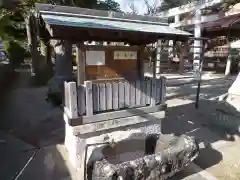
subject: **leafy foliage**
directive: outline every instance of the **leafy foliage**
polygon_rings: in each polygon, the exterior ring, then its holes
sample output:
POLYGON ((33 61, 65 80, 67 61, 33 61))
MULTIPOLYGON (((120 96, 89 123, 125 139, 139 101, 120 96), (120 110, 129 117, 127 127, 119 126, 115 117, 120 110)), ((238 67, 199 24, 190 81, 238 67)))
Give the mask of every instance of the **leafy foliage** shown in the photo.
POLYGON ((164 0, 160 7, 158 7, 158 11, 161 11, 159 12, 163 11, 173 8, 186 4, 196 1, 197 0, 180 0, 182 1, 178 0, 164 0))
MULTIPOLYGON (((0 10, 0 37, 3 41, 6 48, 5 48, 7 53, 10 58, 13 58, 12 61, 16 62, 15 54, 27 51, 27 39, 24 19, 28 14, 34 6, 36 2, 39 3, 46 3, 66 5, 72 6, 76 6, 84 8, 97 9, 105 10, 120 11, 120 5, 113 0, 97 1, 99 0, 26 0, 16 1, 19 2, 9 0, 5 0, 3 6, 0 10)), ((16 64, 18 63, 13 63, 16 64)))
POLYGON ((21 46, 20 43, 19 43, 15 41, 11 40, 9 41, 4 41, 4 45, 6 46, 4 46, 6 53, 7 51, 8 58, 9 58, 11 63, 14 68, 18 67, 24 60, 24 57, 26 52, 24 48, 24 47, 21 46))
POLYGON ((99 0, 73 0, 73 3, 74 5, 79 7, 92 9, 105 10, 120 11, 120 5, 116 2, 113 0, 97 1, 99 0))

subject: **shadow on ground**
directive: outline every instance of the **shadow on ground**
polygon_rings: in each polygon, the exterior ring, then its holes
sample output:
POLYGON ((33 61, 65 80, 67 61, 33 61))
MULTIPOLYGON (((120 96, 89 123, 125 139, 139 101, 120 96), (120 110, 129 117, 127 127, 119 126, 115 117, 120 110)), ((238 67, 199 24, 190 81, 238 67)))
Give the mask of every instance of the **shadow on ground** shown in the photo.
MULTIPOLYGON (((142 117, 147 117, 153 120, 162 121, 162 134, 173 134, 179 136, 185 134, 189 136, 193 136, 197 141, 199 143, 203 144, 203 147, 201 147, 199 157, 193 162, 198 165, 202 169, 195 169, 187 172, 184 170, 176 174, 171 180, 178 179, 182 179, 189 176, 193 175, 197 177, 197 173, 203 170, 211 167, 219 163, 223 158, 221 153, 215 149, 211 147, 211 143, 217 142, 223 140, 228 141, 232 141, 226 136, 224 136, 224 133, 220 134, 209 129, 206 125, 206 117, 200 114, 201 108, 205 108, 201 101, 199 110, 195 110, 194 103, 185 104, 172 107, 168 107, 166 113, 166 117, 163 119, 159 119, 154 116, 146 116, 142 113, 138 111, 138 115, 142 117)), ((141 125, 139 123, 139 128, 141 125)), ((203 179, 205 178, 200 177, 203 179)), ((128 111, 131 112, 131 110, 128 111)))
MULTIPOLYGON (((219 163, 223 159, 222 154, 211 146, 211 144, 216 142, 223 141, 231 141, 235 140, 228 134, 234 134, 239 127, 240 126, 236 126, 237 123, 240 124, 240 119, 235 118, 235 122, 222 123, 221 129, 215 126, 222 119, 219 119, 220 115, 216 116, 217 110, 222 109, 229 112, 230 110, 233 114, 237 112, 232 107, 228 107, 228 105, 217 102, 219 101, 204 100, 200 100, 198 111, 194 107, 194 103, 191 103, 168 108, 166 116, 162 121, 162 130, 163 134, 172 134, 180 136, 180 135, 185 134, 192 136, 200 143, 201 142, 204 146, 200 150, 200 154, 198 158, 193 162, 197 165, 204 170, 213 166, 219 163), (231 128, 226 128, 226 124, 232 124, 231 128)), ((183 178, 186 174, 181 173, 176 175, 179 179, 179 177, 183 178)), ((187 176, 191 175, 192 172, 188 173, 187 172, 187 176)), ((233 119, 229 119, 229 121, 233 121, 233 119)))
POLYGON ((0 111, 1 116, 0 120, 0 164, 1 168, 0 173, 1 179, 8 180, 18 179, 19 180, 26 180, 24 179, 33 180, 39 179, 46 180, 69 180, 73 179, 70 175, 70 165, 67 164, 65 160, 65 152, 62 152, 63 148, 62 144, 65 136, 64 123, 62 116, 62 109, 53 107, 45 101, 45 96, 47 91, 47 87, 33 87, 31 84, 31 78, 29 69, 21 69, 21 71, 17 71, 8 86, 5 86, 5 93, 1 94, 0 111), (21 174, 21 171, 25 165, 27 166, 21 174))
MULTIPOLYGON (((203 98, 207 99, 221 95, 227 92, 229 88, 232 84, 234 82, 234 78, 219 78, 217 79, 205 80, 201 82, 200 96, 203 98)), ((189 83, 179 84, 168 84, 167 87, 167 99, 169 100, 177 98, 179 98, 191 100, 195 100, 196 98, 197 86, 197 82, 193 82, 193 81, 189 83)))
MULTIPOLYGON (((19 137, 33 146, 29 149, 30 154, 20 153, 21 151, 17 148, 13 148, 19 151, 10 152, 11 147, 3 144, 5 153, 0 153, 1 159, 5 157, 5 162, 1 161, 0 163, 9 163, 9 167, 14 166, 15 160, 26 156, 20 165, 17 165, 13 172, 6 171, 8 177, 9 174, 17 174, 28 160, 28 158, 32 156, 37 148, 41 148, 36 154, 20 178, 24 179, 35 180, 37 178, 42 179, 61 180, 61 178, 66 179, 71 179, 69 170, 63 155, 64 153, 60 152, 61 146, 57 146, 57 144, 62 144, 65 136, 64 121, 62 118, 62 109, 52 107, 44 100, 47 91, 46 87, 31 88, 26 81, 29 76, 29 72, 21 72, 16 80, 15 84, 7 94, 5 98, 7 101, 2 109, 4 112, 1 117, 1 129, 6 132, 10 133, 14 136, 19 137), (23 78, 25 82, 21 82, 23 78)), ((199 142, 210 143, 222 140, 228 140, 226 137, 213 132, 208 128, 204 122, 204 118, 207 118, 199 113, 194 109, 194 105, 192 102, 191 104, 181 105, 174 107, 169 107, 167 113, 166 118, 162 120, 162 130, 164 134, 170 134, 172 133, 176 135, 186 134, 195 137, 199 142)), ((195 162, 203 169, 210 167, 221 161, 222 157, 222 154, 210 147, 207 147, 201 150, 201 154, 195 162)), ((176 94, 172 96, 168 96, 168 99, 177 98, 195 99, 195 86, 192 84, 180 88, 176 87, 172 92, 176 94), (188 92, 189 86, 192 91, 188 92)), ((211 81, 211 85, 207 84, 201 88, 203 93, 205 89, 210 97, 215 95, 217 90, 225 93, 228 87, 219 80, 211 81)), ((11 139, 9 143, 15 144, 11 139)), ((226 81, 226 85, 230 82, 226 81)), ((204 106, 200 105, 200 109, 204 106)))

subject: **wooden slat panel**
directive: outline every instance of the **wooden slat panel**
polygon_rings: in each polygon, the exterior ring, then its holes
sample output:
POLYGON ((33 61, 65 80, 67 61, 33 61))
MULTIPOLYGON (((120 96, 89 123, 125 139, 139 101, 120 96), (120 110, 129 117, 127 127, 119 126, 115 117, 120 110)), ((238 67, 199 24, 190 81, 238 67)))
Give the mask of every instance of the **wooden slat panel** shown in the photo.
POLYGON ((99 93, 100 97, 99 95, 100 102, 99 100, 100 111, 106 111, 106 90, 105 83, 101 83, 100 85, 99 83, 99 91, 100 95, 99 93))
POLYGON ((135 81, 131 81, 130 88, 130 107, 135 107, 136 103, 136 89, 135 91, 136 86, 135 81))
POLYGON ((112 88, 112 83, 106 83, 106 96, 107 110, 112 110, 113 108, 113 94, 112 91, 113 93, 112 88))
POLYGON ((71 115, 71 118, 77 118, 78 116, 77 98, 77 94, 76 83, 74 82, 70 82, 68 83, 69 87, 69 111, 71 115))
POLYGON ((86 115, 88 116, 92 116, 93 114, 93 95, 92 82, 90 81, 85 81, 86 93, 86 115))
POLYGON ((141 84, 140 80, 137 80, 136 83, 136 106, 141 106, 141 97, 143 93, 141 91, 141 84))
POLYGON ((125 93, 125 107, 129 107, 130 105, 130 85, 128 81, 125 81, 124 85, 125 93))
POLYGON ((113 88, 113 109, 115 110, 119 109, 119 90, 118 83, 114 83, 112 84, 113 88))
POLYGON ((146 89, 146 81, 145 80, 141 80, 141 93, 142 91, 141 96, 141 103, 140 101, 141 105, 141 106, 145 106, 146 104, 146 92, 147 94, 146 89))
POLYGON ((151 80, 147 80, 146 83, 146 93, 147 91, 146 96, 146 103, 148 106, 151 102, 151 80))
POLYGON ((64 85, 64 103, 65 107, 69 108, 69 98, 68 93, 69 95, 68 88, 68 84, 65 80, 64 85))
POLYGON ((119 83, 119 108, 124 108, 125 106, 125 101, 124 98, 125 100, 124 95, 125 97, 124 92, 125 88, 124 87, 124 83, 125 82, 121 81, 119 83))
POLYGON ((98 112, 99 110, 99 91, 98 84, 93 84, 93 106, 94 112, 98 112))
POLYGON ((152 81, 151 94, 151 106, 155 106, 156 104, 156 79, 153 79, 152 81))
POLYGON ((85 99, 86 101, 85 97, 86 99, 85 94, 85 89, 84 85, 79 85, 77 90, 78 92, 78 98, 77 96, 78 100, 78 111, 79 115, 83 115, 86 111, 86 108, 85 99))
POLYGON ((156 104, 159 104, 161 100, 160 101, 161 97, 161 79, 157 79, 156 82, 156 104))

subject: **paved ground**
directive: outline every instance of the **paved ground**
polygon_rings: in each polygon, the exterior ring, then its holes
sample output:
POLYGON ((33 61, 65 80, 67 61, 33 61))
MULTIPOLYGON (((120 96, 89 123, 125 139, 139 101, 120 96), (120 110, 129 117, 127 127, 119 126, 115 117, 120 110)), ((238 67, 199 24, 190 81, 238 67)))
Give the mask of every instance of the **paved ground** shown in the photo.
MULTIPOLYGON (((6 113, 1 113, 2 130, 6 133, 0 133, 0 166, 6 167, 0 170, 1 177, 5 180, 10 180, 17 175, 31 156, 35 155, 30 163, 22 174, 18 179, 41 180, 48 180, 56 179, 61 180, 74 179, 75 174, 65 160, 66 156, 61 145, 55 145, 63 142, 63 137, 58 134, 64 135, 63 122, 59 121, 59 115, 52 117, 52 114, 57 114, 62 110, 51 107, 43 100, 46 92, 46 88, 32 88, 29 92, 29 85, 25 82, 30 72, 20 73, 23 77, 12 87, 6 99, 5 106, 1 108, 6 113), (20 141, 12 137, 19 137, 28 143, 20 141), (37 147, 42 148, 35 154, 37 147)), ((206 126, 202 122, 204 117, 194 109, 194 103, 196 91, 196 85, 189 76, 173 77, 168 78, 167 97, 169 108, 167 113, 167 117, 163 120, 163 133, 186 134, 194 136, 200 142, 204 142, 204 144, 211 144, 211 148, 203 146, 200 157, 191 165, 171 179, 174 180, 208 180, 212 178, 211 174, 220 179, 225 180, 224 177, 231 180, 240 179, 237 174, 238 166, 234 166, 239 162, 234 162, 230 155, 228 156, 224 154, 237 154, 236 150, 240 145, 236 142, 230 142, 224 135, 206 126), (226 169, 227 165, 232 163, 234 168, 229 168, 227 175, 221 173, 223 169, 226 169)), ((206 99, 215 97, 227 92, 227 90, 234 80, 234 77, 226 79, 221 76, 217 75, 213 79, 206 76, 203 80, 201 92, 201 98, 206 99)), ((204 112, 204 108, 209 108, 201 101, 200 106, 201 112, 204 112)))
MULTIPOLYGON (((209 115, 214 112, 218 103, 211 102, 205 99, 212 99, 226 92, 236 77, 230 77, 228 78, 215 78, 210 80, 208 79, 203 80, 201 88, 199 110, 194 109, 196 94, 196 84, 191 82, 192 81, 181 83, 178 85, 171 79, 168 80, 167 96, 169 108, 166 119, 163 122, 163 133, 187 134, 195 137, 199 142, 203 142, 206 146, 201 149, 200 155, 196 160, 194 165, 191 165, 187 168, 190 169, 190 174, 199 175, 207 179, 216 179, 223 180, 227 179, 236 180, 240 179, 240 157, 237 152, 240 147, 239 141, 233 142, 231 136, 230 138, 225 130, 206 125, 206 121, 212 121, 213 119, 208 118, 216 118, 209 115), (202 172, 193 174, 198 170, 202 172), (205 171, 201 171, 202 168, 205 171)), ((185 178, 195 180, 200 179, 192 175, 185 178)), ((181 174, 176 176, 176 179, 181 179, 181 174)), ((180 173, 185 174, 186 169, 180 173)), ((184 81, 184 77, 181 81, 184 81)))

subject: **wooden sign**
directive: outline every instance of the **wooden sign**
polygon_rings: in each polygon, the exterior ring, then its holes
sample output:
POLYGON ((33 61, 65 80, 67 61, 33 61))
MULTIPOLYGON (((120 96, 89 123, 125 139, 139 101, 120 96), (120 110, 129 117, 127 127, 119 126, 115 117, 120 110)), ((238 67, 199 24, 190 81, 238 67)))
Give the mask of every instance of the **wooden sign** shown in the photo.
POLYGON ((137 60, 137 51, 114 51, 114 60, 137 60))

